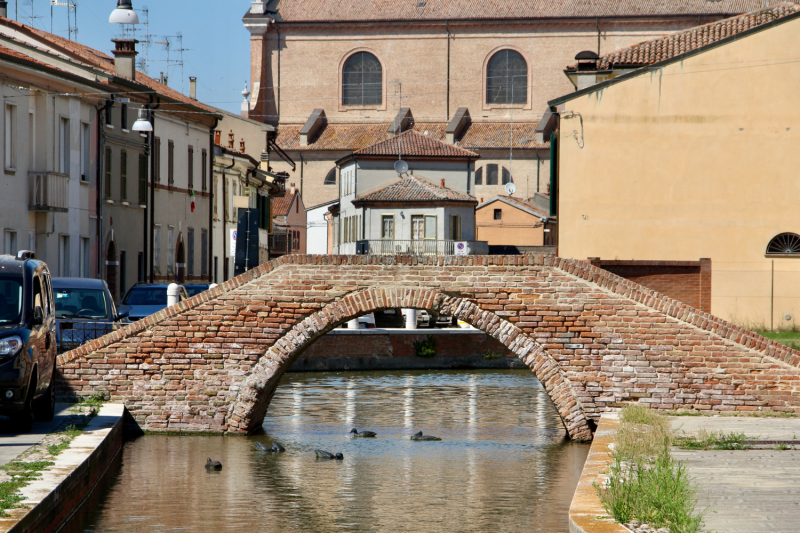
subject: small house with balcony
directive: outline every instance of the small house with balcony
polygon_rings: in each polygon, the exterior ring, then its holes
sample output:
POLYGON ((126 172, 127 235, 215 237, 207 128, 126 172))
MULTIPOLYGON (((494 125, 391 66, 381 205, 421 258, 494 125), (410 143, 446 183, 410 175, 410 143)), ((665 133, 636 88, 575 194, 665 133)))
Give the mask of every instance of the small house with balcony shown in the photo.
POLYGON ((398 125, 389 132, 390 138, 357 151, 339 160, 339 210, 332 215, 334 253, 347 254, 365 253, 396 254, 433 254, 446 255, 455 253, 455 241, 473 241, 469 253, 487 253, 475 242, 474 209, 478 202, 472 194, 475 167, 476 153, 412 130, 402 131, 398 125), (406 172, 399 176, 394 165, 401 159, 407 164, 406 172))

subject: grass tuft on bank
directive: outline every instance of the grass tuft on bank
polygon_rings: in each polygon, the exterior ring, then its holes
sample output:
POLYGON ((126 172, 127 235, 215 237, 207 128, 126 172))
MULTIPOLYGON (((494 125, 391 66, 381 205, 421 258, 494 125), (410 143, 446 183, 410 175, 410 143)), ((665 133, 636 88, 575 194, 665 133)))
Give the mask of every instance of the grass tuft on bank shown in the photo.
POLYGON ((743 433, 732 432, 728 433, 720 432, 709 432, 705 430, 701 430, 697 435, 687 436, 680 436, 675 438, 675 445, 681 449, 694 450, 746 450, 751 448, 751 441, 758 439, 747 436, 743 433))
POLYGON ((674 460, 669 451, 675 438, 666 417, 641 405, 633 404, 622 409, 620 415, 621 426, 618 435, 612 463, 609 469, 607 482, 602 485, 594 484, 604 506, 617 522, 624 524, 636 519, 655 528, 669 528, 672 533, 697 533, 702 526, 702 514, 695 511, 697 486, 688 475, 685 464, 674 460))

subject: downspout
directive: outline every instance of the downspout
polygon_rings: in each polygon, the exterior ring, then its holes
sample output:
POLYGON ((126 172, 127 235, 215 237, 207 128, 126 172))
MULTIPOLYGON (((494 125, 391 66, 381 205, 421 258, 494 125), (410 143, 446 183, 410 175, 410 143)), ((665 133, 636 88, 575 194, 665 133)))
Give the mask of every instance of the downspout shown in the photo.
POLYGON ((300 166, 301 170, 300 175, 300 194, 301 198, 303 197, 304 173, 304 160, 302 155, 302 151, 299 152, 299 153, 301 165, 300 166))
POLYGON ((550 217, 557 216, 557 187, 558 181, 557 176, 558 166, 557 162, 558 154, 558 139, 553 131, 550 138, 550 217))
POLYGON ((155 110, 160 107, 160 98, 156 99, 157 103, 153 105, 154 96, 150 95, 151 102, 146 106, 150 112, 151 123, 153 130, 150 134, 150 150, 151 154, 150 161, 150 201, 148 206, 150 218, 149 219, 149 279, 150 283, 154 283, 154 217, 155 209, 156 167, 155 138, 155 110))
POLYGON ((214 140, 216 127, 219 125, 220 118, 214 118, 214 126, 210 129, 209 140, 209 148, 207 165, 209 165, 208 172, 209 182, 206 184, 209 191, 209 218, 207 258, 208 264, 207 272, 209 283, 214 283, 213 272, 213 259, 214 255, 213 248, 213 240, 214 231, 213 224, 214 202, 215 200, 214 195, 215 191, 214 182, 213 164, 214 154, 214 140))
POLYGON ((448 122, 450 121, 450 56, 450 49, 451 45, 450 43, 449 20, 446 20, 445 23, 447 35, 447 85, 446 98, 447 112, 446 114, 448 122))
POLYGON ((275 25, 277 41, 278 59, 278 66, 277 87, 276 110, 277 116, 275 119, 276 125, 279 120, 280 114, 280 110, 281 78, 281 52, 280 35, 280 31, 278 25, 275 25))
POLYGON ((597 40, 597 55, 600 56, 601 40, 601 34, 599 26, 599 17, 596 17, 597 40))
POLYGON ((97 154, 96 158, 97 166, 96 172, 97 184, 96 208, 97 216, 96 222, 97 232, 97 265, 98 269, 97 276, 98 279, 104 279, 104 270, 102 266, 103 250, 102 237, 103 233, 102 214, 102 204, 104 195, 102 187, 103 183, 102 175, 103 169, 103 156, 104 138, 103 129, 105 121, 100 116, 113 106, 115 97, 113 93, 103 106, 97 108, 97 154))
POLYGON ((537 162, 537 183, 536 192, 539 193, 540 191, 540 155, 538 147, 536 150, 537 162))

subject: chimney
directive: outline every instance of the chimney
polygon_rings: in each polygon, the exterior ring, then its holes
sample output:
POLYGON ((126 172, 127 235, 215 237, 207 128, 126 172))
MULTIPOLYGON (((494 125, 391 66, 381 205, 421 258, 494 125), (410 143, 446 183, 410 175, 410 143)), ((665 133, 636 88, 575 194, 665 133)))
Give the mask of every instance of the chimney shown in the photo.
POLYGON ((245 146, 245 142, 243 138, 240 141, 240 150, 238 150, 242 153, 246 153, 245 146))
POLYGON ((294 195, 296 192, 296 188, 294 183, 291 183, 290 186, 290 191, 289 191, 291 195, 294 195))
POLYGON ((235 138, 234 134, 231 129, 228 135, 228 147, 230 150, 234 150, 235 142, 235 138))
POLYGON ((7 18, 7 6, 8 2, 5 0, 0 0, 0 17, 7 18))
POLYGON ((221 131, 219 130, 215 130, 215 144, 221 146, 221 131))
POLYGON ((441 187, 445 187, 445 178, 441 178, 441 187))
POLYGON ((190 98, 194 100, 197 100, 196 89, 197 91, 197 77, 193 76, 190 76, 189 81, 190 79, 190 98))
POLYGON ((259 169, 266 172, 270 172, 270 167, 269 162, 270 164, 269 153, 266 151, 262 151, 260 161, 259 169))
POLYGON ((136 45, 139 41, 135 39, 125 38, 111 39, 115 44, 115 49, 113 52, 115 59, 114 63, 115 67, 115 75, 132 80, 135 80, 136 68, 135 70, 136 45))

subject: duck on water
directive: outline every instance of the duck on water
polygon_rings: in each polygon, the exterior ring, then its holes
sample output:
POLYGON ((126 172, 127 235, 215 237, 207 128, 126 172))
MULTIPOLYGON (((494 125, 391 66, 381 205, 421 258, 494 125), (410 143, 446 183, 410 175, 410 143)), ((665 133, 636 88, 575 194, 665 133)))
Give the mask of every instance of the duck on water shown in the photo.
POLYGON ((273 453, 282 453, 286 451, 284 447, 277 441, 273 441, 272 447, 269 447, 264 444, 260 442, 255 442, 254 445, 256 450, 264 452, 273 453))
POLYGON ((410 440, 415 441, 441 441, 442 439, 438 437, 427 435, 423 435, 423 431, 419 431, 419 432, 410 437, 410 440))
POLYGON ((321 459, 328 460, 332 459, 341 460, 343 459, 343 455, 341 452, 334 454, 323 450, 315 449, 314 451, 316 455, 317 459, 321 459))
POLYGON ((205 468, 211 470, 220 470, 222 469, 222 465, 220 461, 214 460, 210 458, 208 458, 206 463, 205 468))
POLYGON ((370 431, 365 430, 360 432, 355 428, 352 428, 350 432, 350 433, 354 434, 354 437, 358 437, 369 438, 376 437, 376 432, 370 431))

